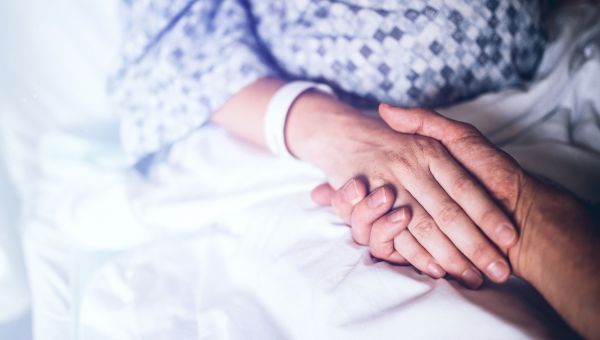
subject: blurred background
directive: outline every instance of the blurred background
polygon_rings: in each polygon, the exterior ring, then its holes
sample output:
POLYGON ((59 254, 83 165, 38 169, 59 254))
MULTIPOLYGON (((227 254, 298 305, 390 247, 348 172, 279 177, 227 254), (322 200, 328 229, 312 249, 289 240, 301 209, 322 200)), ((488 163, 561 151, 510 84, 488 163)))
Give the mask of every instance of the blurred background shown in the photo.
MULTIPOLYGON (((64 1, 19 0, 15 1, 0 1, 0 124, 0 340, 31 339, 30 296, 23 255, 22 236, 30 223, 48 218, 32 208, 40 198, 61 200, 61 192, 49 192, 41 195, 37 183, 41 180, 58 183, 68 174, 51 174, 49 170, 40 168, 38 160, 48 157, 66 162, 73 157, 87 157, 94 160, 102 158, 107 146, 91 144, 89 137, 110 135, 115 144, 107 148, 118 148, 116 126, 104 99, 105 77, 115 63, 118 27, 116 15, 118 2, 113 0, 91 1, 64 1), (79 130, 80 122, 93 121, 98 129, 83 131, 79 130), (20 204, 29 197, 37 197, 27 207, 20 204), (54 148, 58 140, 61 148, 54 148)), ((57 212, 47 211, 51 215, 57 212)), ((36 266, 34 270, 43 270, 36 266)))
MULTIPOLYGON (((0 292, 0 307, 0 339, 31 339, 31 317, 29 307, 29 297, 28 286, 23 259, 20 236, 18 228, 20 211, 19 202, 14 188, 9 180, 6 164, 0 159, 0 292)), ((4 152, 3 144, 0 144, 0 152, 4 152)))

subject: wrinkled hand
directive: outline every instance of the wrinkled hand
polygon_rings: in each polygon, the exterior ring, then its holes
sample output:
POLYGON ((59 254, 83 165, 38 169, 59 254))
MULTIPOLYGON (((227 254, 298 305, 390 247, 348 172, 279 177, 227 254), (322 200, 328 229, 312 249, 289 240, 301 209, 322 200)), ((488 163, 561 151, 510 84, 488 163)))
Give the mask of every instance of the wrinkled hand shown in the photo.
POLYGON ((412 133, 436 139, 446 147, 452 156, 466 168, 488 191, 512 218, 521 236, 513 246, 509 248, 508 255, 515 274, 523 277, 522 262, 528 256, 523 256, 523 249, 532 249, 527 243, 531 240, 527 235, 531 229, 528 220, 536 195, 536 191, 544 191, 545 187, 541 185, 532 177, 527 174, 512 157, 495 146, 472 125, 449 119, 433 111, 421 109, 404 109, 382 104, 380 108, 380 115, 389 126, 398 132, 407 133, 412 133))
MULTIPOLYGON (((418 134, 436 139, 445 145, 454 158, 461 162, 477 179, 486 186, 507 212, 512 215, 518 214, 521 192, 526 186, 528 177, 511 157, 496 148, 490 143, 473 126, 450 120, 434 112, 420 109, 406 109, 394 108, 387 105, 381 105, 380 112, 383 119, 396 131, 404 133, 418 134)), ((350 181, 336 192, 326 183, 313 190, 313 199, 321 204, 332 204, 335 210, 353 228, 369 230, 374 241, 369 244, 373 256, 396 263, 410 263, 423 270, 414 263, 418 261, 415 252, 408 251, 401 235, 405 232, 398 223, 392 224, 393 213, 384 214, 373 209, 369 209, 367 201, 359 199, 349 200, 344 192, 349 187, 357 187, 361 198, 367 194, 366 187, 359 177, 350 181), (355 221, 367 221, 366 227, 355 221), (395 237, 390 234, 398 232, 395 237)), ((519 262, 513 259, 518 256, 520 247, 509 247, 513 258, 512 263, 517 267, 519 262)), ((499 228, 497 237, 502 238, 501 234, 506 232, 499 228)), ((431 270, 423 272, 431 274, 431 270)), ((510 233, 504 237, 510 238, 510 233)), ((406 225, 406 220, 401 223, 406 225)))
POLYGON ((351 149, 338 146, 340 156, 332 161, 334 170, 327 171, 328 166, 323 166, 331 182, 341 184, 340 178, 350 178, 360 175, 365 182, 356 179, 347 183, 332 198, 337 212, 352 228, 352 236, 358 244, 371 245, 375 256, 398 263, 409 262, 422 271, 438 278, 448 273, 472 288, 480 286, 483 281, 477 267, 495 282, 504 282, 510 274, 508 263, 502 255, 516 242, 517 236, 510 220, 481 186, 447 151, 438 141, 420 136, 402 134, 375 126, 367 130, 368 134, 353 135, 356 142, 351 149), (384 221, 374 218, 384 215, 395 206, 405 208, 390 214, 384 221), (389 229, 400 231, 390 243, 389 229), (367 199, 363 200, 369 186, 372 190, 367 199), (399 255, 389 251, 392 243, 399 255), (372 231, 387 231, 384 235, 372 231), (335 202, 346 202, 346 207, 335 202))

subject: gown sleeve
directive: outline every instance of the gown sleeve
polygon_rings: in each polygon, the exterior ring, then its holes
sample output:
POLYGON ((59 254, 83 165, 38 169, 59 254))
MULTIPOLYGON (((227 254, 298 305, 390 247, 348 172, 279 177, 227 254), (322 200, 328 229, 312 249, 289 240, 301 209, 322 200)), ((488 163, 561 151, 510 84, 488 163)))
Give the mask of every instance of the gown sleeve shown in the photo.
POLYGON ((219 108, 233 95, 259 78, 278 75, 268 54, 256 35, 254 21, 247 0, 122 0, 124 29, 122 49, 122 66, 110 83, 110 92, 121 114, 122 143, 132 161, 139 162, 169 147, 203 125, 215 111, 219 108))

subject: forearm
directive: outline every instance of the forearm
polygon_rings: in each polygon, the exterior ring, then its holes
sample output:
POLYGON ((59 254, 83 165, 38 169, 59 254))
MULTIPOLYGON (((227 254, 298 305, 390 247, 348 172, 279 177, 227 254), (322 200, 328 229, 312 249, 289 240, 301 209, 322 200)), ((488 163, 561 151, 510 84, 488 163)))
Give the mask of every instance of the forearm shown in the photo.
POLYGON ((525 207, 516 213, 517 221, 527 226, 527 232, 521 236, 525 238, 521 244, 527 245, 527 249, 520 249, 523 253, 518 264, 522 276, 532 284, 563 317, 571 325, 583 336, 591 338, 600 338, 600 326, 597 321, 600 310, 600 241, 597 229, 588 216, 586 210, 570 195, 535 182, 527 199, 531 203, 522 205, 525 207))
POLYGON ((262 78, 248 86, 232 97, 218 110, 212 115, 211 120, 233 134, 259 146, 265 146, 264 131, 264 117, 269 101, 279 88, 285 84, 285 81, 275 78, 262 78))
MULTIPOLYGON (((300 159, 311 163, 322 169, 335 167, 335 157, 342 148, 350 148, 348 141, 361 138, 358 132, 371 131, 375 129, 389 130, 384 127, 382 121, 374 118, 367 117, 355 109, 332 96, 316 90, 310 90, 303 93, 295 100, 290 108, 285 126, 286 144, 293 155, 300 159)), ((246 87, 232 98, 212 116, 211 121, 221 126, 233 134, 260 146, 265 146, 264 129, 264 119, 268 104, 275 93, 285 84, 284 80, 273 78, 263 78, 246 87)))

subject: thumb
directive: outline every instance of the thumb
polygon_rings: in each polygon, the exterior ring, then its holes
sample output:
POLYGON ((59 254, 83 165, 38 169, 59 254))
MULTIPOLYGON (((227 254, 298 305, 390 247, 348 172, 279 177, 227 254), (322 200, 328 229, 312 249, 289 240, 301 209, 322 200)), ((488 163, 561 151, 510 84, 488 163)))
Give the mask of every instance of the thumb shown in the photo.
POLYGON ((473 127, 467 124, 449 119, 434 111, 421 108, 407 108, 395 107, 382 103, 379 107, 379 113, 383 120, 393 129, 401 133, 416 134, 435 139, 445 144, 457 139, 472 135, 474 133, 479 133, 473 127))
POLYGON ((331 206, 333 197, 336 191, 327 183, 322 183, 313 189, 311 193, 311 197, 313 201, 317 204, 321 206, 331 206))
POLYGON ((415 134, 435 139, 441 142, 455 159, 482 183, 493 195, 498 200, 502 202, 509 211, 514 211, 519 195, 518 191, 523 186, 525 175, 523 171, 515 160, 503 151, 499 149, 488 140, 473 126, 465 123, 449 119, 433 111, 419 108, 403 108, 395 107, 385 104, 380 104, 379 109, 382 119, 393 129, 402 133, 415 134), (515 183, 515 186, 507 185, 509 183, 515 183))

